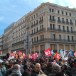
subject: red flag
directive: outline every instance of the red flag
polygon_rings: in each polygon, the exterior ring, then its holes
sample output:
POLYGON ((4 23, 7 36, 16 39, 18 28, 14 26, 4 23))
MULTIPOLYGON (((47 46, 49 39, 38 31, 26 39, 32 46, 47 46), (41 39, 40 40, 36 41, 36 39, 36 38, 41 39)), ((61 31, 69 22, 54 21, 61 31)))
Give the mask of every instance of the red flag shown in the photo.
POLYGON ((49 47, 48 49, 44 51, 45 55, 47 56, 51 56, 52 54, 51 53, 51 49, 49 47))
POLYGON ((60 54, 58 52, 54 55, 54 59, 55 58, 59 60, 60 58, 60 54))

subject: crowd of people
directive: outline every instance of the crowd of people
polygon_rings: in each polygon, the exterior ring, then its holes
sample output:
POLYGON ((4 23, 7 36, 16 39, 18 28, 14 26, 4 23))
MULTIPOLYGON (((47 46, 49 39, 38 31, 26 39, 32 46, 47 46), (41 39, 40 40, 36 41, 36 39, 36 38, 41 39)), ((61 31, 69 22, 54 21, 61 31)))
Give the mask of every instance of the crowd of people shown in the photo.
POLYGON ((0 76, 76 76, 76 61, 75 57, 70 57, 66 60, 62 59, 63 58, 58 59, 51 56, 48 57, 44 56, 40 56, 42 57, 38 57, 38 58, 34 60, 26 58, 25 59, 21 59, 17 58, 19 59, 14 59, 8 60, 4 59, 1 63, 0 61, 0 76))

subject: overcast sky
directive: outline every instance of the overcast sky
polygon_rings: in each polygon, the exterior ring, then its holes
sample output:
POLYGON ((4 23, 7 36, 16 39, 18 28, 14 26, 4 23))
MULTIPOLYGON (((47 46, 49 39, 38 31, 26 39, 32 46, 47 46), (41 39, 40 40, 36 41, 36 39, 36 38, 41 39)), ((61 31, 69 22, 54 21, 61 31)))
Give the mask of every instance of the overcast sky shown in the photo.
POLYGON ((34 9, 40 5, 41 3, 45 2, 49 2, 64 6, 69 6, 71 8, 76 8, 76 0, 0 0, 0 34, 1 36, 4 32, 4 29, 8 26, 13 22, 15 22, 30 11, 34 10, 34 9))

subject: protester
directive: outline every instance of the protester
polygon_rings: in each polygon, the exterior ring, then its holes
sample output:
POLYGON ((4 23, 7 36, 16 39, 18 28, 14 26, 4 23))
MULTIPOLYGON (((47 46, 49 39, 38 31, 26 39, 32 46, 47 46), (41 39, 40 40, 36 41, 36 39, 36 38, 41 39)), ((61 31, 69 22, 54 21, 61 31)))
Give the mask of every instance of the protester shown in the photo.
POLYGON ((20 69, 20 65, 16 64, 13 66, 13 68, 12 73, 8 76, 22 76, 20 69))
POLYGON ((41 76, 39 75, 45 75, 46 76, 42 70, 41 71, 41 67, 40 63, 36 63, 34 67, 34 69, 31 74, 31 76, 39 76, 37 75, 41 76))
POLYGON ((39 54, 38 56, 38 53, 33 54, 29 57, 25 56, 27 57, 25 58, 18 57, 22 55, 20 51, 19 53, 21 54, 16 58, 16 57, 12 59, 11 58, 0 60, 1 61, 0 64, 0 76, 76 76, 76 60, 75 58, 76 56, 74 56, 74 50, 72 54, 72 51, 70 51, 69 55, 67 55, 68 53, 67 54, 65 50, 61 50, 60 53, 56 51, 53 51, 53 50, 50 52, 49 53, 50 49, 47 49, 44 54, 40 56, 39 54), (62 56, 63 55, 65 56, 62 56))

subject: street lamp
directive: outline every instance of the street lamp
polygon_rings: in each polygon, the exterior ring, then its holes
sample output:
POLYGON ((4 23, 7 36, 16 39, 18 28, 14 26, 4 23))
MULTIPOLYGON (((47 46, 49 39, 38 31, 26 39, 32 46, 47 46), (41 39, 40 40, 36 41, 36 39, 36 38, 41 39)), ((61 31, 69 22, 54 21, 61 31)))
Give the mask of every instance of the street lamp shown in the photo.
POLYGON ((24 49, 26 50, 26 54, 27 56, 30 52, 31 55, 31 48, 32 44, 31 37, 27 29, 27 32, 25 36, 24 45, 24 49))

